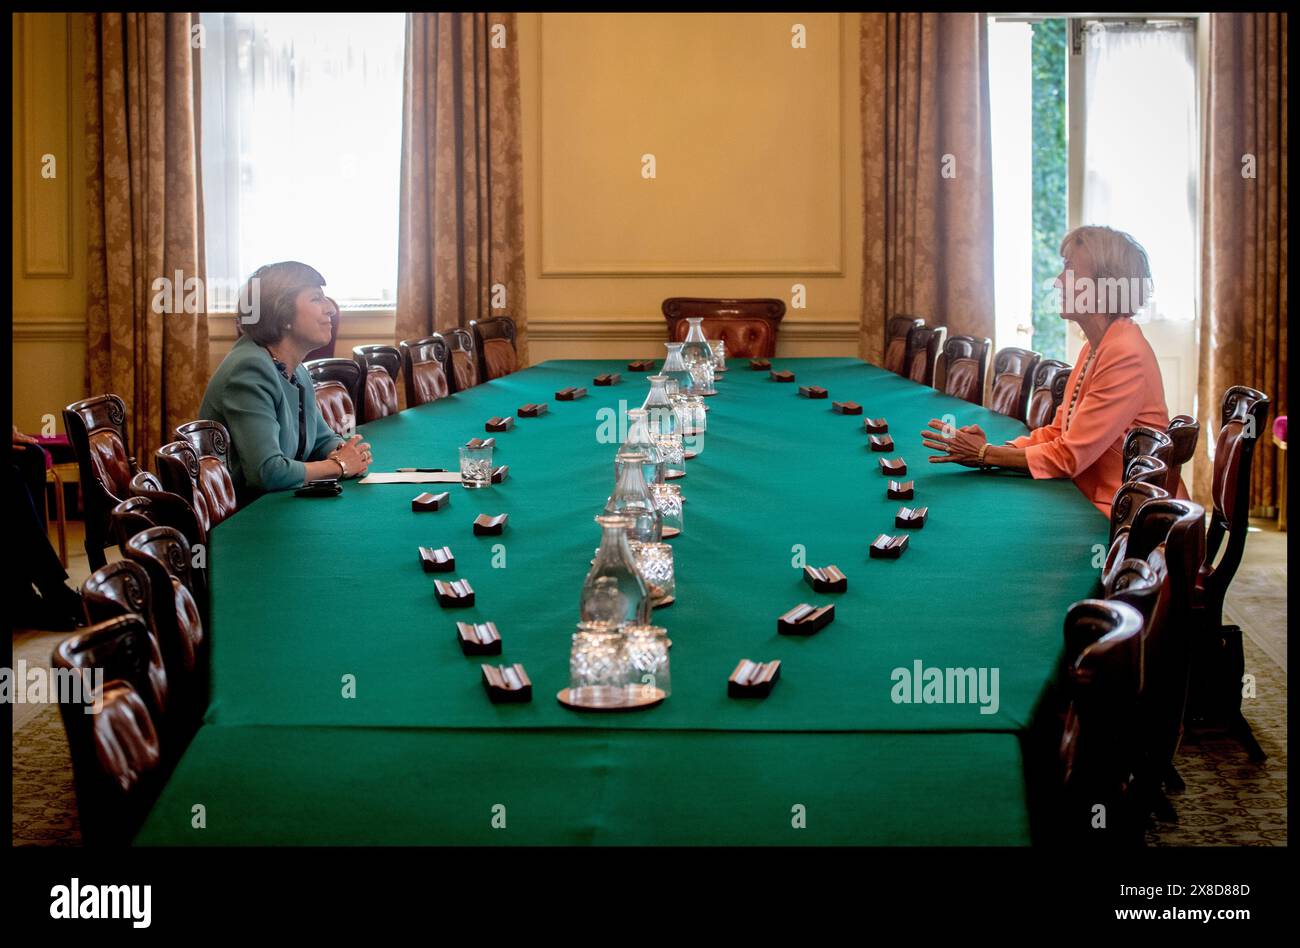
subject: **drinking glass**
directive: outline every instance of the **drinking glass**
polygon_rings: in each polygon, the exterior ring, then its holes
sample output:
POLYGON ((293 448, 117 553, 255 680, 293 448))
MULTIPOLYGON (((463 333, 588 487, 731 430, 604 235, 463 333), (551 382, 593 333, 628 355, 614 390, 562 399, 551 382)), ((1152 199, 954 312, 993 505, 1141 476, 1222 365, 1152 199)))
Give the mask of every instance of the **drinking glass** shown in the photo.
POLYGON ((671 680, 668 641, 665 629, 656 625, 628 626, 624 631, 623 640, 627 686, 630 691, 658 688, 667 696, 671 696, 671 680))
POLYGON ((662 516, 662 535, 665 540, 678 535, 684 530, 683 505, 683 495, 678 484, 661 484, 651 485, 651 494, 662 516))
POLYGON ((714 367, 715 374, 726 372, 725 351, 725 343, 723 339, 710 339, 708 342, 713 355, 714 367))
POLYGON ((572 638, 569 685, 572 697, 580 703, 605 707, 616 707, 626 702, 628 673, 627 658, 622 634, 593 630, 581 622, 572 638))
POLYGON ((653 605, 675 597, 675 581, 673 559, 673 551, 671 545, 661 542, 651 542, 629 541, 633 559, 645 582, 653 605))
POLYGON ((464 445, 459 448, 461 482, 464 487, 474 489, 491 486, 493 445, 475 446, 464 445))
POLYGON ((707 416, 703 397, 698 395, 688 395, 681 398, 678 405, 678 412, 681 422, 684 458, 694 458, 704 451, 704 436, 707 426, 707 416))

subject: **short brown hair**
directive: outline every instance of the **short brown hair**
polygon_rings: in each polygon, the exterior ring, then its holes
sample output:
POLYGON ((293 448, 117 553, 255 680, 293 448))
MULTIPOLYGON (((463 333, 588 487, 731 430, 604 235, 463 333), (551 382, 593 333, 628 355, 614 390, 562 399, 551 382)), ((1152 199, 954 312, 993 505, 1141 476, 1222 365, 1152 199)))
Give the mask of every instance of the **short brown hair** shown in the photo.
POLYGON ((304 288, 325 285, 325 280, 317 270, 298 261, 284 261, 259 267, 251 276, 241 291, 239 302, 239 321, 244 332, 260 345, 268 345, 280 341, 295 317, 297 294, 304 288))

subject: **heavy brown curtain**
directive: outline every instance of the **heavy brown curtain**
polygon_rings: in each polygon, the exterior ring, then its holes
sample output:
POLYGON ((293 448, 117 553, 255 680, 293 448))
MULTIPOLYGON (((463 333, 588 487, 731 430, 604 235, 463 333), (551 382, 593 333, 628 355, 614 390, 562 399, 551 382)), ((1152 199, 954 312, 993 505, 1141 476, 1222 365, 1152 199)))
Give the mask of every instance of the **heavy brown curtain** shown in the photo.
POLYGON ((87 378, 90 394, 116 393, 126 401, 132 450, 146 468, 156 448, 170 440, 173 426, 195 419, 208 376, 208 345, 204 293, 198 292, 198 312, 155 311, 155 279, 181 277, 177 295, 185 303, 184 281, 192 277, 205 284, 199 145, 199 50, 191 47, 191 36, 197 13, 91 13, 84 16, 87 43, 85 76, 88 178, 88 235, 87 378))
POLYGON ((973 13, 871 13, 862 15, 860 85, 864 175, 865 239, 860 356, 868 361, 881 362, 887 318, 900 313, 919 315, 930 325, 947 325, 950 334, 994 336, 993 223, 987 26, 984 15, 973 13))
POLYGON ((398 340, 419 337, 497 315, 512 316, 518 328, 521 363, 527 364, 519 82, 516 27, 514 14, 454 13, 413 13, 407 19, 401 175, 400 235, 396 333, 398 340), (506 287, 505 307, 492 309, 492 285, 500 283, 506 287))
POLYGON ((1252 509, 1262 514, 1277 506, 1282 468, 1271 435, 1272 418, 1287 411, 1287 17, 1286 13, 1214 13, 1210 17, 1207 135, 1204 160, 1204 221, 1202 253, 1202 310, 1197 408, 1202 430, 1193 472, 1196 500, 1209 507, 1214 463, 1208 454, 1219 429, 1223 393, 1233 384, 1243 384, 1264 392, 1270 399, 1269 430, 1259 433, 1252 473, 1252 509))

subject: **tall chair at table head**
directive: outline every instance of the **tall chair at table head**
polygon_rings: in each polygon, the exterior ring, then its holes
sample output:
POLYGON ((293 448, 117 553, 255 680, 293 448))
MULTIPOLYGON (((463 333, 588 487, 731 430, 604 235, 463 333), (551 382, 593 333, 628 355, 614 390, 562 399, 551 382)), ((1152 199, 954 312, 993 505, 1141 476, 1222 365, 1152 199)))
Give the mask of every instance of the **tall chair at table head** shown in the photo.
POLYGON ((395 347, 387 345, 366 345, 353 347, 353 356, 363 373, 361 385, 362 397, 358 408, 362 421, 367 422, 396 413, 399 409, 397 383, 401 371, 402 357, 400 351, 395 347))
POLYGON ((399 345, 401 355, 407 407, 412 407, 428 403, 447 396, 450 392, 450 350, 443 334, 436 333, 420 339, 402 341, 399 345))
POLYGON ((997 352, 993 364, 993 381, 990 389, 988 409, 1025 422, 1029 391, 1032 384, 1033 372, 1042 356, 1036 351, 1013 347, 1007 347, 997 352))
POLYGON ((775 356, 778 334, 786 309, 785 302, 777 298, 717 298, 671 297, 661 302, 661 310, 666 322, 669 341, 683 342, 689 331, 689 318, 700 318, 702 330, 707 339, 722 339, 727 354, 739 358, 770 358, 775 356))
POLYGON ((942 372, 941 390, 946 394, 979 405, 983 405, 983 395, 990 361, 992 342, 987 338, 978 339, 968 335, 953 335, 943 345, 941 364, 942 372))
POLYGON ((112 542, 109 519, 112 508, 128 497, 131 478, 140 470, 135 458, 130 454, 127 432, 125 403, 118 395, 106 394, 72 403, 63 410, 65 428, 77 459, 85 516, 85 546, 91 569, 97 568, 106 562, 103 549, 112 542))
POLYGON ((924 319, 911 315, 898 314, 890 318, 886 325, 886 333, 883 368, 901 375, 906 374, 909 339, 914 329, 924 327, 925 323, 924 319))

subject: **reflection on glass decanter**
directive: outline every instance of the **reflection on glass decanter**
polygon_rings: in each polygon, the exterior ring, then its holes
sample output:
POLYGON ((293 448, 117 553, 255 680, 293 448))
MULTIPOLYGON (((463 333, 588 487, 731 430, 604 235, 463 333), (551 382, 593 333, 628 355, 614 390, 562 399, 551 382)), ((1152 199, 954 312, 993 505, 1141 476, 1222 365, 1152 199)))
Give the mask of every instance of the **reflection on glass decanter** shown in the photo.
POLYGON ((688 370, 688 377, 683 390, 688 394, 705 395, 717 394, 714 385, 714 357, 702 328, 702 317, 689 317, 688 321, 690 328, 681 349, 681 357, 688 370))
POLYGON ((602 529, 602 539, 591 568, 584 581, 580 598, 580 619, 594 628, 614 631, 629 623, 641 621, 650 613, 650 600, 644 580, 637 568, 628 543, 628 528, 634 524, 632 518, 620 515, 602 515, 594 518, 602 529))
POLYGON ((625 516, 631 521, 628 531, 629 539, 645 542, 658 542, 662 535, 662 516, 655 503, 644 478, 644 467, 647 457, 643 452, 623 454, 620 463, 616 463, 617 478, 614 490, 607 501, 604 513, 625 516))

